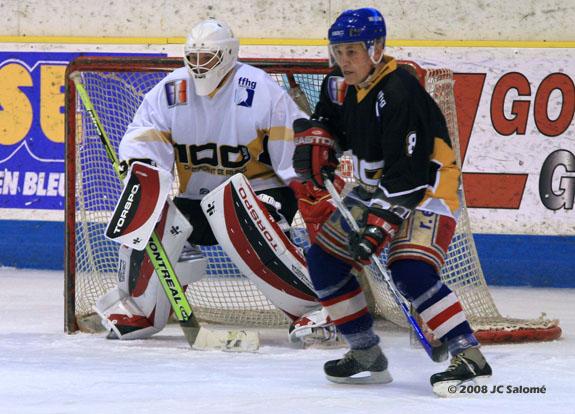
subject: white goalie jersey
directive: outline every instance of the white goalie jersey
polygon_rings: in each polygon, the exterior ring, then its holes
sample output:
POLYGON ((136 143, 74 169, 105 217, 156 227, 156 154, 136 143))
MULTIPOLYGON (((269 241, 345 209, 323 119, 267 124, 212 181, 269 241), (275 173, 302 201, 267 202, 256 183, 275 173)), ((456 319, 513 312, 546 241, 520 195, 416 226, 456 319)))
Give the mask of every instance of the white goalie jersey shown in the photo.
POLYGON ((292 156, 294 148, 292 124, 293 120, 306 116, 283 89, 264 71, 246 64, 238 63, 218 88, 208 96, 196 96, 188 71, 185 67, 175 70, 154 87, 145 97, 121 142, 119 150, 121 160, 140 159, 150 159, 166 170, 171 172, 175 161, 180 183, 180 196, 198 200, 234 174, 243 173, 256 191, 285 186, 296 176, 292 166, 292 156))

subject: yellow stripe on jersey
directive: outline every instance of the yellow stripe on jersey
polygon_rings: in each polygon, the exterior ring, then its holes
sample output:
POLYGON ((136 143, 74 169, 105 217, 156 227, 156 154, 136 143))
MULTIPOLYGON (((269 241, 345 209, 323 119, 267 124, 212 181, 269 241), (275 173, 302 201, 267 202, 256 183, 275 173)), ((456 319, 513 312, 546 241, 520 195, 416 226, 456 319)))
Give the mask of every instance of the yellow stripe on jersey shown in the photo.
POLYGON ((449 208, 453 215, 459 209, 460 205, 458 194, 461 172, 456 162, 454 150, 441 138, 435 136, 434 145, 434 149, 431 160, 436 162, 441 166, 436 173, 435 180, 430 185, 420 205, 421 206, 426 204, 430 198, 439 199, 443 201, 449 208))
POLYGON ((397 63, 395 59, 390 56, 384 55, 384 59, 385 65, 381 66, 379 69, 372 77, 369 81, 369 84, 365 87, 355 86, 357 91, 356 95, 357 103, 360 103, 380 80, 390 73, 397 69, 397 63))
POLYGON ((286 140, 293 141, 294 137, 294 133, 292 129, 284 126, 278 126, 276 127, 271 127, 269 131, 269 140, 271 141, 286 140))
POLYGON ((189 180, 191 179, 192 173, 191 169, 188 164, 179 163, 176 156, 176 169, 179 181, 179 193, 182 194, 186 191, 188 184, 189 180))
POLYGON ((151 129, 146 129, 136 136, 130 138, 134 141, 145 142, 162 142, 169 145, 172 145, 172 141, 171 132, 167 131, 161 131, 149 128, 151 129))

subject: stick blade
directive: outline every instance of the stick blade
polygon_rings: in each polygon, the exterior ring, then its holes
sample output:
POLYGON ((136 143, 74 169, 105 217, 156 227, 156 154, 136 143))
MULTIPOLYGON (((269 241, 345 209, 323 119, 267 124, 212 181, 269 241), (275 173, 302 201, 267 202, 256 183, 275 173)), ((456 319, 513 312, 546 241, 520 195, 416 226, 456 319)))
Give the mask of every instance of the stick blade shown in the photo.
POLYGON ((189 327, 181 326, 187 340, 192 348, 196 350, 218 350, 230 352, 254 352, 258 350, 260 345, 260 340, 258 332, 241 330, 223 330, 209 329, 201 327, 189 327))

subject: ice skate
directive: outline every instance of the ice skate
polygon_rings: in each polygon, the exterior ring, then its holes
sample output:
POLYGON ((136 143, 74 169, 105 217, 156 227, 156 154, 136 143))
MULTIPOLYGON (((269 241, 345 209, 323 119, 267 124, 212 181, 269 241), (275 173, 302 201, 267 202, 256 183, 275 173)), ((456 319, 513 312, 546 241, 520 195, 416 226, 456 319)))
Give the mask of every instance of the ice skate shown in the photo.
POLYGON ((327 361, 324 366, 324 371, 328 380, 336 383, 349 384, 365 384, 388 383, 393 380, 387 369, 388 362, 378 344, 367 349, 351 350, 346 353, 342 359, 327 361))
POLYGON ((470 381, 480 384, 486 381, 492 374, 492 369, 485 359, 479 348, 469 348, 452 358, 449 366, 445 371, 432 375, 430 380, 434 393, 442 397, 446 397, 456 395, 453 391, 453 386, 457 387, 461 384, 470 381))
POLYGON ((160 330, 155 328, 152 320, 145 316, 143 312, 135 301, 123 291, 118 288, 113 288, 98 299, 92 309, 101 317, 101 323, 108 332, 107 339, 140 339, 147 338, 160 330))
MULTIPOLYGON (((126 334, 129 337, 133 336, 138 339, 149 336, 146 332, 146 328, 149 332, 151 330, 147 328, 153 328, 153 324, 147 317, 135 315, 130 316, 121 314, 111 314, 108 318, 111 323, 115 325, 115 327, 120 333, 122 338, 127 339, 126 334), (143 332, 136 332, 141 331, 143 332)), ((115 329, 110 329, 106 337, 108 339, 120 339, 115 329)))

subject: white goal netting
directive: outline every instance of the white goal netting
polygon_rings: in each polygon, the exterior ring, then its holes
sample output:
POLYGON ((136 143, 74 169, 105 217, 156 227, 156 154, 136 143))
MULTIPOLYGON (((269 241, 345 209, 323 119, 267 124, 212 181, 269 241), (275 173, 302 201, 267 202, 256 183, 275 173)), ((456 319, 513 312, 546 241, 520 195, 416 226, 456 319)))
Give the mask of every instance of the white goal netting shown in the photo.
MULTIPOLYGON (((98 326, 92 307, 98 297, 115 285, 118 246, 104 237, 104 229, 121 191, 120 183, 92 124, 75 92, 73 83, 69 81, 67 100, 67 211, 66 215, 67 233, 66 284, 67 330, 91 330, 98 326)), ((483 342, 492 342, 552 339, 560 335, 558 321, 541 318, 533 320, 514 319, 501 316, 493 301, 483 275, 473 240, 467 212, 464 207, 441 277, 458 294, 471 324, 483 342)), ((183 63, 177 59, 82 58, 70 64, 69 71, 79 72, 83 83, 110 139, 116 148, 145 93, 169 72, 183 63)), ((206 322, 249 327, 275 327, 287 325, 289 320, 267 300, 252 283, 246 279, 218 246, 201 248, 209 259, 206 277, 188 287, 187 296, 198 318, 206 322)), ((286 89, 299 87, 312 107, 318 99, 321 82, 328 69, 324 61, 267 61, 250 62, 264 69, 286 89)), ((411 68, 440 106, 447 120, 451 136, 459 155, 457 118, 453 87, 453 73, 446 69, 422 69, 412 62, 403 62, 411 68)), ((408 326, 374 267, 366 271, 363 280, 371 287, 372 307, 378 315, 400 326, 408 326)), ((305 244, 306 236, 303 225, 296 215, 295 225, 298 243, 305 244)), ((350 160, 342 160, 343 174, 350 179, 350 160)))

